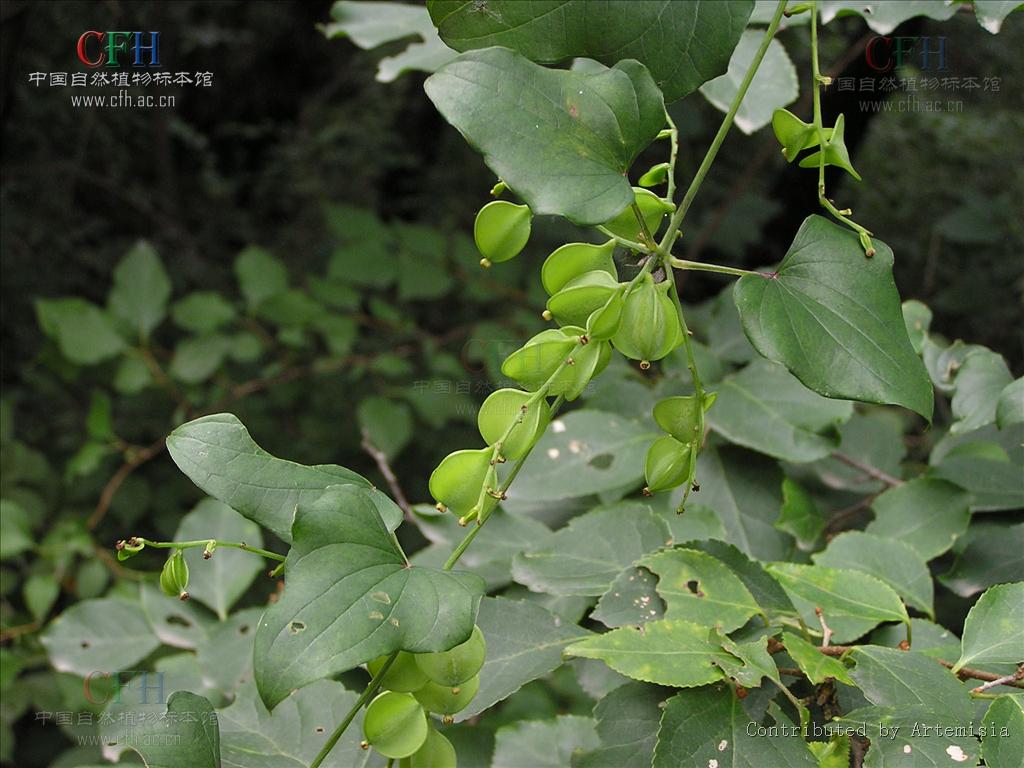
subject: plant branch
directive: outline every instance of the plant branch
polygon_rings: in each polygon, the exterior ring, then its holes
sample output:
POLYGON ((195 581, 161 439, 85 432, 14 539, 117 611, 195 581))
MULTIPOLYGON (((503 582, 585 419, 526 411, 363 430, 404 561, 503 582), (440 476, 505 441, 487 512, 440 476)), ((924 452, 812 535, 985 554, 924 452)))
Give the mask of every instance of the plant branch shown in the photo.
POLYGON ((410 503, 405 495, 385 453, 374 445, 367 430, 363 428, 361 446, 374 460, 379 470, 384 477, 397 504, 402 510, 407 521, 412 520, 412 511, 410 503))
POLYGON ((221 547, 238 549, 280 562, 285 562, 286 556, 248 545, 244 542, 234 542, 215 539, 208 539, 178 542, 156 542, 140 537, 132 537, 129 542, 136 541, 150 547, 162 549, 176 549, 180 550, 199 547, 205 547, 212 542, 215 548, 221 547))
POLYGON ((832 451, 831 457, 849 466, 859 470, 872 479, 879 481, 890 487, 894 487, 902 485, 903 481, 887 473, 880 469, 839 451, 832 451))
POLYGON ((815 607, 815 613, 819 621, 823 633, 821 647, 825 648, 829 647, 833 632, 827 624, 825 620, 823 610, 819 607, 815 607))
POLYGON ((766 279, 775 279, 776 274, 761 272, 715 264, 690 261, 681 259, 672 256, 670 259, 671 266, 677 269, 712 272, 736 276, 756 275, 766 279))
POLYGON ((1020 665, 1015 672, 996 679, 987 681, 982 685, 971 690, 971 694, 980 694, 992 688, 1002 685, 1012 685, 1019 682, 1024 679, 1024 665, 1020 665))
POLYGON ((389 656, 344 718, 325 743, 323 747, 311 763, 309 768, 319 768, 356 716, 361 708, 373 697, 379 688, 384 677, 395 661, 398 655, 398 650, 389 656))
POLYGON ((779 26, 788 0, 781 0, 778 4, 760 45, 716 134, 670 222, 668 228, 659 245, 660 250, 666 250, 671 246, 688 210, 713 163, 722 144, 734 120, 736 114, 779 26))
POLYGON ((104 518, 112 502, 114 496, 124 482, 138 467, 152 459, 164 450, 165 445, 164 438, 162 437, 150 445, 134 452, 110 478, 102 490, 96 506, 87 520, 86 525, 89 530, 95 529, 104 518))

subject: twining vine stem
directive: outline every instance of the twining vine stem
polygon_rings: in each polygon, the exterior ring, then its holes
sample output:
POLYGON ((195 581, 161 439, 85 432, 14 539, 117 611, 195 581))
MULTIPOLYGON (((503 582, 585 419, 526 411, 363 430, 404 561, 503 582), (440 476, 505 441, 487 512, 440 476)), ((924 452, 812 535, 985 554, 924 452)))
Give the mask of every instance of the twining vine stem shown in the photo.
MULTIPOLYGON (((780 0, 758 49, 721 125, 660 242, 656 242, 648 231, 642 215, 636 211, 647 244, 619 237, 602 227, 596 229, 614 238, 619 245, 652 256, 646 260, 640 272, 626 288, 627 293, 660 263, 666 270, 671 281, 670 293, 678 309, 688 363, 698 399, 703 403, 704 393, 696 367, 690 336, 675 287, 669 253, 688 209, 715 159, 743 99, 780 24, 787 0, 780 0)), ((399 651, 394 651, 388 658, 381 670, 373 678, 309 767, 318 768, 362 708, 377 692, 384 674, 397 657, 399 651)), ((477 502, 480 512, 477 524, 471 527, 444 564, 443 570, 452 570, 487 520, 486 507, 477 502)), ((581 346, 579 343, 566 357, 552 375, 524 404, 530 408, 544 398, 556 378, 581 346)), ((671 140, 668 190, 670 200, 675 191, 674 178, 678 144, 678 130, 666 114, 671 140)), ((532 445, 516 464, 502 484, 489 495, 499 501, 505 494, 532 450, 532 445)), ((499 460, 501 444, 507 440, 515 426, 522 422, 522 416, 512 422, 493 447, 492 461, 499 460)), ((550 408, 555 413, 565 399, 561 395, 550 408)), ((485 501, 489 491, 485 486, 481 491, 481 501, 485 501)), ((727 267, 710 270, 738 274, 727 267)), ((680 268, 693 268, 690 263, 683 263, 680 268)))
POLYGON ((244 542, 235 542, 210 539, 176 542, 158 542, 140 537, 132 537, 129 542, 133 540, 146 546, 159 549, 176 549, 181 550, 200 547, 206 548, 211 544, 216 548, 233 548, 253 553, 278 562, 284 562, 287 558, 283 555, 249 545, 244 542))
POLYGON ((826 141, 821 108, 821 89, 831 83, 831 77, 821 76, 819 63, 817 35, 818 17, 818 0, 812 0, 810 30, 811 42, 812 82, 813 106, 813 122, 819 143, 818 182, 818 201, 829 213, 860 234, 867 256, 873 256, 875 252, 870 239, 872 232, 849 218, 849 210, 840 212, 826 196, 825 176, 826 158, 825 153, 826 141))

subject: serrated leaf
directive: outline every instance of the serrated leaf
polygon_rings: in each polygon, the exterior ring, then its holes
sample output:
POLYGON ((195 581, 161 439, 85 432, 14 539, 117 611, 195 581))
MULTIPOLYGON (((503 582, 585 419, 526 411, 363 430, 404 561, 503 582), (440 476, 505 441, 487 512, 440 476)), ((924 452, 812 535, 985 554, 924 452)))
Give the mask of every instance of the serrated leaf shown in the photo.
POLYGON ((954 380, 955 389, 951 404, 953 415, 957 421, 949 428, 952 434, 968 432, 995 421, 997 408, 1001 392, 1013 381, 1012 376, 1003 357, 996 353, 982 349, 968 355, 962 364, 954 380))
POLYGON ((826 655, 813 645, 799 636, 787 631, 784 635, 783 642, 787 652, 813 684, 822 684, 829 678, 833 678, 849 685, 854 685, 846 666, 839 660, 826 655))
POLYGON ((950 572, 939 576, 939 580, 947 587, 962 597, 969 597, 993 585, 1016 580, 1024 571, 1024 522, 1015 525, 974 523, 962 539, 963 546, 957 548, 957 557, 950 572))
POLYGON ((381 519, 367 489, 345 485, 330 490, 308 505, 300 502, 293 528, 293 545, 286 562, 287 584, 283 596, 266 611, 255 638, 255 675, 262 699, 271 709, 284 699, 293 689, 400 649, 416 653, 444 651, 466 640, 471 634, 484 581, 469 572, 447 572, 410 566, 381 519))
MULTIPOLYGON (((937 659, 948 661, 959 657, 961 644, 959 639, 954 633, 942 626, 921 618, 912 618, 911 623, 913 638, 913 651, 937 659)), ((906 629, 903 625, 890 624, 881 626, 871 633, 869 640, 872 644, 898 648, 906 639, 906 629)))
POLYGON ((865 735, 871 742, 863 763, 864 768, 935 768, 960 765, 976 766, 980 750, 977 738, 961 733, 967 726, 963 723, 928 709, 908 710, 904 708, 863 707, 835 720, 837 726, 865 735))
POLYGON ((599 744, 594 719, 571 715, 560 715, 552 721, 525 721, 504 726, 497 731, 495 739, 495 748, 492 768, 520 768, 525 765, 535 768, 563 768, 571 764, 572 755, 576 752, 595 748, 599 744))
POLYGON ((792 615, 796 615, 796 609, 777 580, 770 575, 761 565, 750 558, 733 545, 724 541, 709 540, 681 542, 683 547, 690 549, 695 549, 708 553, 728 566, 745 585, 760 607, 772 613, 792 615))
POLYGON ((729 632, 741 626, 751 617, 760 612, 760 608, 740 579, 727 567, 709 554, 695 550, 676 548, 642 558, 636 563, 658 575, 657 591, 666 604, 665 618, 669 620, 680 619, 709 626, 716 626, 723 632, 729 632))
MULTIPOLYGON (((681 766, 771 766, 775 768, 818 768, 818 762, 802 739, 797 736, 751 733, 749 726, 756 722, 730 687, 719 685, 684 691, 669 699, 663 715, 652 768, 677 768, 681 766)), ((795 728, 791 723, 784 722, 777 725, 795 728)))
POLYGON ((1004 429, 1010 425, 1024 422, 1024 376, 1006 385, 999 395, 996 414, 997 423, 1000 429, 1004 429))
POLYGON ((846 531, 832 539, 824 550, 812 556, 814 563, 831 568, 857 570, 879 578, 895 590, 908 604, 934 618, 934 587, 931 575, 923 558, 909 545, 904 542, 857 531, 846 531))
POLYGON ((948 550, 967 529, 970 519, 969 504, 970 496, 959 487, 941 480, 919 477, 891 489, 877 497, 871 504, 876 518, 866 528, 867 533, 907 544, 927 561, 948 550))
POLYGON ((630 682, 615 689, 600 700, 593 711, 600 746, 582 755, 573 757, 572 768, 650 768, 662 713, 660 705, 669 694, 666 690, 638 683, 630 682))
MULTIPOLYGON (((776 110, 794 101, 798 95, 798 81, 795 68, 784 47, 778 40, 773 38, 735 116, 735 125, 746 134, 751 134, 768 124, 776 110)), ((705 83, 700 89, 701 94, 714 106, 724 112, 728 110, 750 66, 763 38, 763 31, 749 29, 744 32, 731 56, 726 74, 705 83)))
POLYGON ((160 643, 139 605, 119 599, 105 598, 78 602, 55 619, 40 637, 52 664, 59 671, 73 673, 83 677, 98 670, 113 672, 129 668, 149 655, 160 643))
POLYGON ((562 664, 562 653, 566 646, 589 633, 572 623, 564 621, 538 604, 499 597, 486 597, 481 600, 477 623, 484 635, 487 645, 487 654, 484 665, 480 672, 480 688, 469 706, 455 717, 459 722, 473 717, 516 692, 527 683, 548 674, 562 664))
POLYGON ((160 324, 166 315, 167 304, 172 290, 170 279, 157 253, 149 243, 141 240, 130 250, 113 271, 113 282, 108 298, 108 306, 112 314, 132 330, 133 337, 146 338, 160 324))
POLYGON ((971 722, 974 714, 974 705, 966 687, 948 670, 931 658, 920 653, 868 645, 856 647, 850 654, 856 665, 849 674, 868 700, 875 705, 908 710, 931 710, 955 721, 971 722))
POLYGON ((633 679, 676 687, 688 687, 704 685, 721 679, 723 674, 717 662, 729 662, 728 654, 711 638, 712 629, 686 621, 662 621, 647 622, 642 628, 624 627, 577 642, 566 649, 568 655, 602 660, 611 668, 633 679))
POLYGON ((982 753, 987 768, 1016 768, 1024 763, 1024 704, 1020 696, 1003 695, 994 700, 983 718, 982 725, 984 732, 982 739, 982 753))
POLYGON ((962 654, 953 669, 957 671, 966 666, 977 667, 1008 665, 1014 666, 1024 661, 1024 582, 993 586, 982 595, 968 613, 965 623, 962 641, 962 654))
POLYGON ((40 327, 47 335, 56 341, 64 357, 78 365, 92 365, 115 356, 124 350, 125 342, 118 334, 109 315, 94 304, 79 298, 62 298, 58 299, 36 299, 35 308, 40 327))
POLYGON ((542 501, 563 498, 567 496, 597 494, 640 483, 643 476, 643 451, 637 449, 657 435, 648 426, 612 413, 585 409, 576 411, 554 421, 526 460, 510 495, 515 500, 542 501), (565 482, 568 477, 574 478, 572 484, 565 482))
MULTIPOLYGON (((290 541, 293 517, 298 504, 308 504, 323 494, 330 486, 351 485, 366 489, 372 488, 369 482, 354 472, 335 465, 302 465, 272 456, 254 442, 242 423, 233 414, 215 414, 191 421, 174 430, 167 438, 168 451, 179 468, 201 489, 272 532, 286 542, 290 541)), ((402 521, 402 511, 380 491, 371 490, 375 506, 390 531, 402 521)))
POLYGON ((693 497, 695 501, 714 510, 724 525, 729 541, 749 556, 762 560, 783 559, 788 558, 793 549, 792 538, 773 527, 782 503, 780 490, 783 476, 776 462, 736 447, 704 448, 699 455, 696 478, 702 490, 693 497))
POLYGON ((425 83, 426 92, 443 116, 483 153, 486 164, 526 202, 535 215, 562 215, 579 225, 600 224, 612 218, 633 202, 633 191, 625 174, 640 151, 653 141, 664 124, 664 105, 661 95, 646 69, 635 61, 625 61, 599 72, 548 70, 505 48, 491 48, 465 53, 436 72, 425 83), (519 83, 515 89, 507 88, 509 82, 519 83))
POLYGON ((762 355, 783 364, 807 386, 826 397, 903 405, 930 420, 933 406, 932 386, 925 369, 908 338, 892 274, 893 254, 886 244, 875 240, 876 254, 867 259, 856 234, 817 215, 806 218, 773 278, 748 275, 739 280, 733 293, 747 336, 762 355))
POLYGON ((970 506, 972 512, 983 512, 1018 509, 1024 506, 1024 485, 1019 481, 1024 469, 1024 423, 1010 425, 998 431, 992 424, 977 430, 957 435, 948 435, 933 448, 929 461, 932 465, 927 472, 928 476, 949 481, 968 491, 971 496, 970 506))
MULTIPOLYGON (((224 768, 303 768, 311 763, 330 736, 337 723, 341 721, 355 702, 357 695, 336 681, 320 680, 296 691, 270 713, 260 700, 255 685, 249 684, 242 688, 230 706, 218 711, 221 740, 221 753, 224 768)), ((360 749, 362 712, 360 712, 322 764, 323 768, 361 768, 372 760, 372 752, 360 749)))
POLYGON ((637 626, 650 621, 656 621, 664 618, 665 604, 656 589, 658 578, 644 567, 629 566, 616 577, 591 613, 591 618, 601 622, 611 629, 628 625, 637 626))
POLYGON ((761 359, 750 364, 734 376, 726 379, 716 386, 717 398, 706 419, 712 428, 733 442, 783 460, 798 462, 807 462, 825 457, 839 446, 839 438, 833 427, 850 419, 853 414, 852 402, 824 398, 804 386, 780 365, 761 359))
MULTIPOLYGON (((259 556, 232 548, 218 548, 209 560, 204 560, 201 547, 184 550, 184 556, 191 572, 191 578, 188 588, 190 597, 210 607, 223 621, 234 604, 246 591, 258 574, 264 571, 264 560, 259 556)), ((211 539, 242 542, 261 549, 263 541, 259 526, 244 517, 226 505, 213 499, 204 499, 182 519, 175 536, 176 541, 211 539)))
POLYGON ((821 634, 815 608, 820 607, 837 643, 847 643, 855 640, 882 622, 891 621, 910 622, 905 607, 895 592, 881 580, 863 572, 789 563, 772 563, 767 566, 770 573, 780 582, 811 631, 821 634))
POLYGON ((781 685, 780 673, 768 648, 769 635, 765 634, 754 640, 739 642, 719 633, 716 638, 729 655, 728 660, 721 660, 717 662, 727 676, 741 686, 748 688, 760 687, 763 678, 767 677, 781 685))
POLYGON ((506 46, 539 63, 552 64, 578 57, 589 57, 610 65, 624 59, 636 59, 647 66, 669 102, 675 101, 725 71, 730 58, 754 5, 748 0, 708 3, 678 0, 670 3, 605 2, 595 6, 582 0, 524 3, 505 0, 489 0, 486 13, 479 13, 475 5, 461 0, 431 0, 427 6, 444 42, 459 51, 498 45, 506 46))
POLYGON ((645 508, 631 509, 626 516, 613 506, 593 510, 570 521, 568 526, 514 558, 512 564, 513 578, 533 591, 553 594, 597 596, 603 594, 622 569, 645 555, 670 543, 670 533, 663 519, 645 508))
POLYGON ((240 290, 245 299, 250 310, 254 309, 267 299, 288 289, 288 275, 286 267, 280 259, 264 249, 257 246, 249 246, 235 258, 234 269, 240 290))
POLYGON ((783 481, 782 489, 783 495, 783 503, 779 517, 775 524, 778 529, 794 536, 801 548, 806 551, 814 548, 825 528, 826 520, 817 508, 813 498, 802 486, 787 477, 783 481))

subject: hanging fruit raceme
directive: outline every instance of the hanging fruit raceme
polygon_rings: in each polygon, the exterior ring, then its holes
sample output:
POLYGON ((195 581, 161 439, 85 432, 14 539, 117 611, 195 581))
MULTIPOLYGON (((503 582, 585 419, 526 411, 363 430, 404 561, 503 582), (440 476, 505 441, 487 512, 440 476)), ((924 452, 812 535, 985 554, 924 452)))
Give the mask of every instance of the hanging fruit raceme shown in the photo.
POLYGON ((188 597, 187 587, 189 580, 189 569, 181 549, 175 549, 165 563, 160 576, 160 586, 163 592, 169 596, 178 597, 185 601, 188 597))
POLYGON ((665 357, 682 342, 683 337, 677 308, 668 294, 670 286, 668 280, 656 284, 651 274, 645 274, 626 296, 619 329, 612 338, 612 343, 618 351, 627 357, 647 363, 665 357))

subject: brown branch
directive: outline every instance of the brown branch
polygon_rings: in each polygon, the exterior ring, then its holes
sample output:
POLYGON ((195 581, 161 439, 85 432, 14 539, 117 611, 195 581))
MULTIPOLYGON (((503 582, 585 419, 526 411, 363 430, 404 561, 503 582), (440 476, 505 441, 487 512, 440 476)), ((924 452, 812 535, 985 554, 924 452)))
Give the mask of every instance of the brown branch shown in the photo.
MULTIPOLYGON (((981 670, 963 667, 955 673, 960 679, 975 679, 993 683, 994 685, 1004 685, 1024 689, 1024 679, 1015 676, 1022 673, 1020 668, 1013 676, 1003 676, 981 670)), ((841 657, 853 650, 857 646, 843 646, 831 645, 827 647, 818 647, 819 652, 829 657, 841 657)), ((784 644, 773 638, 769 638, 768 653, 775 654, 785 650, 784 644)), ((952 669, 955 665, 951 662, 936 658, 935 661, 948 669, 952 669)))
POLYGON ((826 523, 825 529, 826 533, 831 533, 842 529, 845 525, 847 521, 866 509, 872 504, 879 494, 870 494, 872 495, 866 496, 850 506, 840 509, 830 514, 826 523))
POLYGON ((164 450, 166 440, 162 437, 147 447, 139 449, 133 453, 108 481, 102 490, 98 503, 86 523, 88 529, 93 530, 104 518, 117 491, 123 483, 138 467, 152 459, 164 450))
POLYGON ((412 513, 411 506, 407 499, 395 474, 389 463, 387 455, 373 444, 366 429, 363 429, 361 446, 374 460, 380 472, 387 482, 395 501, 402 510, 407 521, 412 521, 412 513))
POLYGON ((5 642, 21 635, 31 633, 39 628, 39 623, 35 621, 28 623, 14 626, 0 631, 0 642, 5 642))
POLYGON ((872 479, 879 481, 890 487, 895 487, 903 484, 903 481, 887 473, 880 469, 839 451, 833 451, 831 456, 842 463, 859 470, 872 479))
POLYGON ((825 649, 829 647, 833 632, 827 624, 825 620, 823 610, 819 607, 815 607, 815 613, 821 626, 823 634, 821 647, 825 649))
POLYGON ((992 688, 1002 685, 1012 685, 1024 679, 1024 665, 1020 665, 1014 673, 986 682, 982 685, 972 689, 971 693, 982 693, 992 688))

